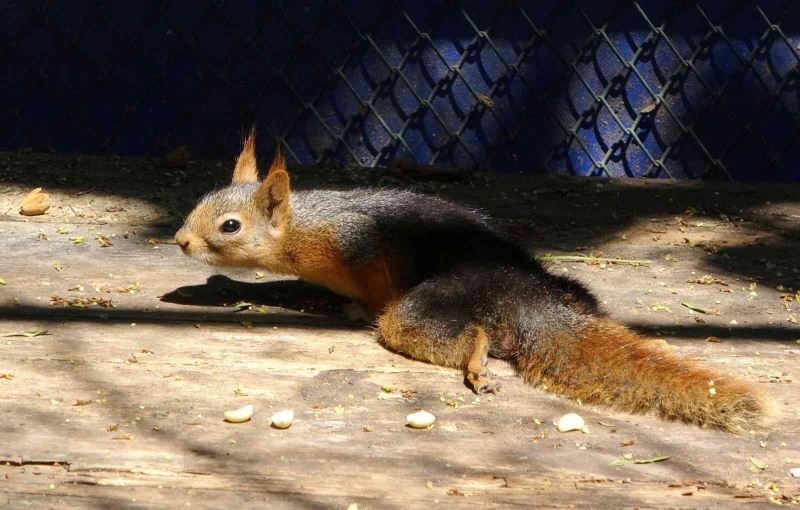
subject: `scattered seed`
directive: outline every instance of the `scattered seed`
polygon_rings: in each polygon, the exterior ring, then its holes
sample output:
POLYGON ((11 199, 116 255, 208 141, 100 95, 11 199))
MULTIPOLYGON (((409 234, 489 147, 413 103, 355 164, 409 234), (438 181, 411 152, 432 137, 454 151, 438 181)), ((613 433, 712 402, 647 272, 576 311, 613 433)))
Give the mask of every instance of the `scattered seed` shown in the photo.
POLYGON ((271 421, 271 425, 276 428, 281 429, 287 429, 293 424, 294 414, 293 410, 283 410, 277 412, 272 415, 271 421))
POLYGON ((252 403, 238 409, 224 412, 224 419, 231 423, 241 423, 250 420, 253 414, 254 410, 252 403))
POLYGON ((424 429, 432 426, 436 419, 434 415, 426 411, 419 411, 414 413, 410 414, 406 417, 406 423, 409 427, 417 429, 424 429))
POLYGON ((583 418, 575 413, 569 413, 560 417, 555 425, 559 432, 567 432, 579 430, 585 433, 588 433, 588 429, 583 418))

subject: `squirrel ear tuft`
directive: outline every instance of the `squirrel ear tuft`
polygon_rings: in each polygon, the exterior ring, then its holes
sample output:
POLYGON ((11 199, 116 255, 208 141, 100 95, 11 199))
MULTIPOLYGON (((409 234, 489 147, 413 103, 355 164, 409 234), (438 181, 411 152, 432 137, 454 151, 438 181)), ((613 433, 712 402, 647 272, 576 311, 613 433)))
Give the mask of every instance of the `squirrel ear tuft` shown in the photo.
POLYGON ((255 139, 256 135, 254 127, 243 142, 243 147, 241 152, 237 159, 235 169, 234 169, 232 182, 237 184, 244 183, 253 183, 258 181, 258 172, 255 151, 255 139))
POLYGON ((288 173, 283 170, 271 170, 270 173, 264 180, 254 194, 253 199, 258 210, 262 211, 268 217, 271 224, 276 227, 281 227, 285 226, 289 219, 290 207, 290 179, 288 173))
POLYGON ((276 145, 276 151, 268 173, 270 175, 274 172, 280 171, 287 172, 286 163, 285 157, 281 149, 280 141, 276 145))

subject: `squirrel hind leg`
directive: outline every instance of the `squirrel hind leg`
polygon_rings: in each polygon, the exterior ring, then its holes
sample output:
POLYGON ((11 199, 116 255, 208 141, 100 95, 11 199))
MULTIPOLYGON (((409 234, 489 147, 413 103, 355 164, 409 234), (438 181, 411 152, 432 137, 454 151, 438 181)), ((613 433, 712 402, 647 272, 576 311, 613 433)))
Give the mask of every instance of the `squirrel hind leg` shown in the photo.
POLYGON ((482 326, 476 325, 469 328, 462 334, 467 336, 466 341, 472 340, 473 348, 467 360, 465 371, 465 378, 472 387, 476 394, 497 394, 501 386, 499 382, 492 380, 488 368, 488 358, 490 346, 490 341, 486 331, 482 326))
POLYGON ((421 316, 416 305, 420 302, 406 296, 404 300, 390 304, 378 319, 378 332, 383 342, 391 349, 415 359, 439 365, 460 369, 464 371, 466 381, 477 394, 496 393, 500 388, 500 384, 490 378, 490 374, 487 367, 491 341, 484 327, 480 325, 468 322, 457 324, 443 317, 448 315, 431 311, 421 316))

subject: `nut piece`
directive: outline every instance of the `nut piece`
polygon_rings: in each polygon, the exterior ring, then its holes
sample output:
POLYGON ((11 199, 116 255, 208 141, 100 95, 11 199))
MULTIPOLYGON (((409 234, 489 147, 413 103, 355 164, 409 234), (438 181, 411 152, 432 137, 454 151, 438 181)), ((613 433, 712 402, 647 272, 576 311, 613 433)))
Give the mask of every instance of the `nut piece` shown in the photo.
POLYGON ((283 410, 273 414, 271 421, 272 426, 279 429, 284 429, 289 428, 292 424, 294 418, 294 414, 293 410, 283 410))
POLYGON ((561 417, 556 424, 557 430, 560 432, 566 432, 578 430, 585 432, 587 431, 584 420, 582 417, 574 413, 570 413, 561 417))
POLYGON ((434 415, 426 411, 418 411, 407 416, 407 425, 413 428, 418 429, 422 429, 430 427, 434 423, 436 419, 434 415))
POLYGON ((43 215, 50 207, 49 200, 49 196, 47 193, 43 193, 41 187, 33 189, 27 196, 23 198, 20 209, 20 214, 30 216, 43 215))
POLYGON ((795 467, 797 468, 792 468, 789 470, 792 477, 796 478, 800 478, 800 467, 795 467))
POLYGON ((224 417, 226 421, 233 423, 241 423, 250 420, 253 414, 254 410, 252 403, 238 409, 224 412, 224 417))

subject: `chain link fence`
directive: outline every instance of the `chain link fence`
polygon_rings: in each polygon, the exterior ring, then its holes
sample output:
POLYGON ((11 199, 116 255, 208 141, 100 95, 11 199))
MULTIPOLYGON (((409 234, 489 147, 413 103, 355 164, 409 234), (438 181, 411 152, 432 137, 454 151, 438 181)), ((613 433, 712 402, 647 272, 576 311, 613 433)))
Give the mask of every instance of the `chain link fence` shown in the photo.
POLYGON ((265 157, 275 141, 298 163, 379 166, 398 160, 465 169, 582 175, 777 181, 800 180, 798 63, 800 59, 800 2, 793 1, 444 1, 250 0, 80 1, 0 2, 0 112, 0 148, 158 156, 184 143, 198 157, 233 157, 243 130, 256 124, 265 157))

